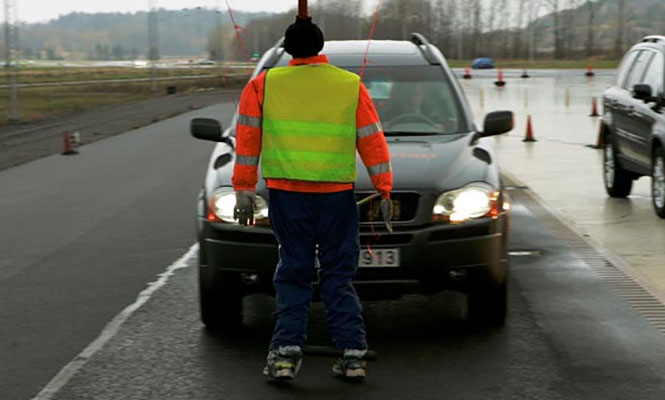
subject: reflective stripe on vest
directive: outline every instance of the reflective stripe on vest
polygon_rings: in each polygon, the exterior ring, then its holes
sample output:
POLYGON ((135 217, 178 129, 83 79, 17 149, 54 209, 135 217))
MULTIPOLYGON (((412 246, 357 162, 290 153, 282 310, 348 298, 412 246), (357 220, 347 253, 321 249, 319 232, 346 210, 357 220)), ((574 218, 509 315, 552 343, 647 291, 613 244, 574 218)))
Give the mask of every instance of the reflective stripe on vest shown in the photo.
POLYGON ((360 79, 357 75, 328 64, 307 65, 275 68, 268 71, 266 78, 263 109, 264 113, 261 156, 261 173, 264 178, 274 178, 321 182, 354 182, 356 178, 356 116, 360 79))

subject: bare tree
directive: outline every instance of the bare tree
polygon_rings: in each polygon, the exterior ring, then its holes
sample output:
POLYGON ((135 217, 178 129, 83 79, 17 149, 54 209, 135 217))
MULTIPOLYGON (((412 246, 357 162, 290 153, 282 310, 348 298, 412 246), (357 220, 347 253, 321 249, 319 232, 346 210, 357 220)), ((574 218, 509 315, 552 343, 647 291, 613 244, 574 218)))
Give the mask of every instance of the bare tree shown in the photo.
POLYGON ((542 4, 540 0, 529 0, 529 36, 528 55, 529 61, 534 61, 535 57, 535 20, 538 13, 542 4))
POLYGON ((623 45, 624 33, 624 28, 625 20, 624 22, 625 12, 625 0, 618 0, 618 19, 617 34, 615 42, 615 56, 619 58, 623 55, 623 51, 624 43, 623 45))
POLYGON ((436 0, 433 5, 431 21, 432 39, 437 45, 443 48, 448 52, 451 47, 451 37, 453 33, 451 28, 452 22, 447 12, 448 0, 436 0))
POLYGON ((561 0, 546 0, 547 5, 549 6, 552 13, 553 23, 554 42, 555 52, 554 56, 557 60, 563 58, 564 48, 564 44, 562 28, 561 13, 560 14, 561 6, 561 0))
POLYGON ((519 0, 519 3, 516 15, 515 14, 517 32, 513 46, 513 57, 519 57, 522 53, 523 42, 524 30, 524 22, 525 20, 524 15, 526 7, 527 0, 519 0))
POLYGON ((508 53, 509 43, 510 37, 508 33, 508 22, 510 18, 510 8, 507 0, 501 0, 500 3, 500 16, 501 22, 500 27, 503 37, 502 37, 500 54, 501 58, 507 58, 508 53))
POLYGON ((482 5, 480 0, 473 0, 470 4, 471 10, 470 10, 473 16, 473 24, 472 33, 471 44, 470 48, 471 58, 476 58, 478 53, 478 42, 480 37, 481 29, 481 21, 482 5))
POLYGON ((586 54, 587 58, 593 57, 594 52, 594 47, 595 25, 595 19, 596 5, 591 0, 587 0, 586 4, 588 11, 587 37, 585 49, 586 54))
POLYGON ((462 12, 461 5, 459 4, 459 0, 450 0, 449 12, 452 21, 455 21, 454 27, 456 40, 456 59, 464 59, 464 51, 463 35, 464 31, 463 18, 461 18, 462 12))

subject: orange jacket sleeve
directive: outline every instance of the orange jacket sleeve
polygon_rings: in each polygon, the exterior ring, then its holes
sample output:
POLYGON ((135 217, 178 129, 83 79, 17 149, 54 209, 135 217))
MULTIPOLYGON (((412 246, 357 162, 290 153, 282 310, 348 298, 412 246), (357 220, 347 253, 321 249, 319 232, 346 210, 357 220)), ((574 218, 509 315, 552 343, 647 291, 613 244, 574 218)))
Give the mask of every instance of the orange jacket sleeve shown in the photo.
POLYGON ((357 149, 368 171, 374 186, 381 194, 385 198, 389 198, 393 185, 393 174, 390 159, 389 149, 385 138, 378 114, 368 91, 365 86, 361 83, 359 94, 359 100, 356 118, 357 124, 357 149))
POLYGON ((261 150, 263 113, 262 109, 264 86, 266 73, 264 72, 247 84, 241 95, 239 106, 236 130, 236 157, 232 181, 234 191, 254 191, 258 180, 258 172, 259 158, 261 150))

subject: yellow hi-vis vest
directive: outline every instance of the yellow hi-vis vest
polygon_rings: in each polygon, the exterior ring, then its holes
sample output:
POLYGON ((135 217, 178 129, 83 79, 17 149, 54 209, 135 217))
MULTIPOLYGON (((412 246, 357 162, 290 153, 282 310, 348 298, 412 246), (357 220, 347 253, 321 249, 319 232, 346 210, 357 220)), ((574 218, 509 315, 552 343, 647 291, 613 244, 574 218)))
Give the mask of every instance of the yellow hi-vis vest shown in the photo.
POLYGON ((345 183, 354 182, 356 178, 356 115, 360 82, 360 76, 328 64, 306 65, 274 68, 268 71, 265 83, 263 110, 263 127, 261 157, 261 173, 264 178, 286 179, 319 182, 334 182, 345 183))

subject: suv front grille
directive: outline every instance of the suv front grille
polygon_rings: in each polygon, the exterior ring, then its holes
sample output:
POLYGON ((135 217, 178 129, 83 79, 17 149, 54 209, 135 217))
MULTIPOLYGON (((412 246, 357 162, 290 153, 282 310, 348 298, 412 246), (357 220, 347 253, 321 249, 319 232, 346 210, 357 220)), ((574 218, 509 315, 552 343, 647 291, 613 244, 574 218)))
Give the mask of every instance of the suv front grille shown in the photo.
MULTIPOLYGON (((391 198, 394 203, 395 214, 393 220, 404 222, 413 220, 416 217, 420 195, 417 193, 391 193, 391 198)), ((359 219, 361 223, 374 222, 382 221, 380 210, 380 198, 375 199, 359 207, 359 219)), ((356 193, 356 199, 358 202, 372 193, 356 193)))

